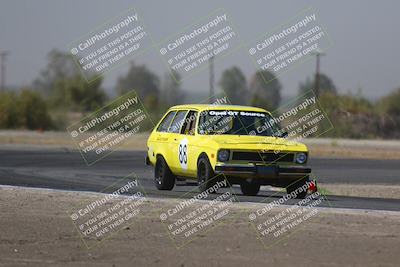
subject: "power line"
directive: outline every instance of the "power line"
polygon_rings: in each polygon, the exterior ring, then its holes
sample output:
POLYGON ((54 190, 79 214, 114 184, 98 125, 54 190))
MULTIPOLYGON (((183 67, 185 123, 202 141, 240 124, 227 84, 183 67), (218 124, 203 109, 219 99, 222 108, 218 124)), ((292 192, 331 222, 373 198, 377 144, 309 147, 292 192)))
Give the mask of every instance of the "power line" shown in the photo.
POLYGON ((6 68, 5 64, 6 58, 6 56, 10 53, 7 51, 4 51, 0 52, 0 70, 1 74, 0 79, 1 79, 0 84, 0 90, 5 90, 5 83, 6 83, 5 79, 6 75, 5 76, 6 68))
POLYGON ((209 60, 209 92, 210 96, 209 100, 211 104, 212 103, 214 102, 213 96, 214 98, 214 56, 211 56, 209 60))
POLYGON ((319 82, 320 76, 320 56, 322 56, 327 55, 320 50, 318 50, 313 53, 316 57, 316 65, 315 82, 315 93, 316 97, 319 97, 320 93, 320 80, 319 82))

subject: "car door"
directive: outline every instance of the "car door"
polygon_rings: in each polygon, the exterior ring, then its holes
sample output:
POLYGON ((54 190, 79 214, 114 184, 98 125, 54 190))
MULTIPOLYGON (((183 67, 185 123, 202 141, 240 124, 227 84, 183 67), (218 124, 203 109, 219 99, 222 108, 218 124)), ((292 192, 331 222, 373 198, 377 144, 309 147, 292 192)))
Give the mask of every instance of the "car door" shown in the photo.
POLYGON ((187 155, 186 151, 187 147, 182 143, 182 137, 181 130, 188 110, 179 110, 174 117, 168 129, 168 131, 170 138, 169 142, 168 161, 169 166, 173 173, 177 175, 182 175, 185 169, 185 165, 187 161, 187 155))
POLYGON ((151 141, 149 142, 148 153, 149 158, 152 158, 155 163, 155 158, 157 154, 162 155, 169 165, 168 158, 171 156, 170 149, 171 136, 168 132, 169 127, 177 112, 178 111, 172 110, 167 113, 162 120, 151 136, 151 141))
POLYGON ((197 111, 193 110, 189 110, 186 115, 181 127, 180 134, 176 138, 176 151, 177 155, 176 159, 178 160, 177 164, 178 168, 177 172, 180 175, 187 177, 196 177, 197 169, 197 164, 198 152, 199 150, 197 145, 195 133, 197 116, 197 111))

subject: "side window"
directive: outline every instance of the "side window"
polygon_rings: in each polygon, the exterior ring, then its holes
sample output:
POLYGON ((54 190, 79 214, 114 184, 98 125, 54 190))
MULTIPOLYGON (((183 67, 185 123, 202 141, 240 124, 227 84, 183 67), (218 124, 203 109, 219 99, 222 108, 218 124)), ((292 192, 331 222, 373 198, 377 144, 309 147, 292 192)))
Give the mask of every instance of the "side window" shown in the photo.
POLYGON ((185 116, 187 112, 187 110, 183 111, 178 111, 171 124, 169 128, 168 127, 168 132, 175 133, 180 133, 181 128, 184 122, 185 116))
POLYGON ((187 116, 186 117, 181 133, 185 134, 186 135, 194 135, 195 133, 195 128, 196 120, 198 112, 194 111, 189 111, 187 116))
POLYGON ((172 111, 168 113, 160 124, 157 129, 158 132, 167 132, 170 124, 176 113, 176 111, 172 111))
POLYGON ((201 112, 199 120, 198 131, 199 134, 205 134, 207 126, 206 123, 206 119, 207 113, 208 112, 204 111, 202 112, 201 112))

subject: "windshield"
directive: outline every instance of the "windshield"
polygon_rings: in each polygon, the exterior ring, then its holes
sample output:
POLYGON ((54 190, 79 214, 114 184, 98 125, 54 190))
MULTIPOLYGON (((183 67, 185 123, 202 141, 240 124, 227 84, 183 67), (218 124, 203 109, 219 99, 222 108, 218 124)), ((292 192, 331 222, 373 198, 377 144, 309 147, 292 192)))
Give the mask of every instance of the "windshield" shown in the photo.
POLYGON ((208 135, 247 135, 270 136, 280 136, 280 129, 276 122, 270 114, 263 112, 242 111, 236 110, 208 110, 202 112, 200 116, 198 131, 199 134, 208 135))

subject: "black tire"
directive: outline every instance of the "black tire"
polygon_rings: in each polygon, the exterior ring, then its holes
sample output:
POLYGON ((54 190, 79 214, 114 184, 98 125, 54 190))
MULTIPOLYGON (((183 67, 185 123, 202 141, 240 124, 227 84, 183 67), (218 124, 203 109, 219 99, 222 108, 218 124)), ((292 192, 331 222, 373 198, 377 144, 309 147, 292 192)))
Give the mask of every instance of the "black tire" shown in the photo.
MULTIPOLYGON (((203 192, 212 187, 215 183, 215 179, 213 179, 215 175, 211 165, 207 157, 208 156, 203 155, 199 158, 197 166, 197 179, 200 191, 203 192)), ((213 193, 217 193, 215 192, 210 192, 213 193)))
POLYGON ((157 156, 157 158, 155 166, 154 178, 155 186, 160 190, 172 190, 175 184, 175 180, 176 178, 169 168, 166 162, 162 156, 157 156))
POLYGON ((240 185, 241 190, 244 195, 249 196, 253 196, 257 195, 260 189, 260 184, 253 183, 245 181, 243 181, 240 185))
MULTIPOLYGON (((297 189, 302 187, 302 186, 306 184, 307 180, 303 180, 305 179, 297 181, 296 182, 290 185, 286 188, 287 194, 291 194, 297 190, 297 189)), ((295 194, 295 198, 299 199, 303 199, 306 197, 307 193, 307 189, 305 190, 298 190, 296 196, 295 194)))

